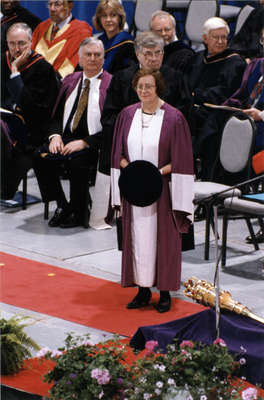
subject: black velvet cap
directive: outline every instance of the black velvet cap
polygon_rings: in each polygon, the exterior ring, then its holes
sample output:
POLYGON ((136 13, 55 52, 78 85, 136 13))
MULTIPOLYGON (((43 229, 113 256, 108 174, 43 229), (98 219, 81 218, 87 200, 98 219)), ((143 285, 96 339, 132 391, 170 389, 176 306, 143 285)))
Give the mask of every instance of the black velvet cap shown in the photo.
POLYGON ((157 201, 161 194, 162 190, 162 177, 158 169, 155 165, 150 162, 142 160, 137 160, 130 163, 122 171, 119 180, 119 186, 121 194, 129 203, 136 206, 143 207, 148 206, 157 201))

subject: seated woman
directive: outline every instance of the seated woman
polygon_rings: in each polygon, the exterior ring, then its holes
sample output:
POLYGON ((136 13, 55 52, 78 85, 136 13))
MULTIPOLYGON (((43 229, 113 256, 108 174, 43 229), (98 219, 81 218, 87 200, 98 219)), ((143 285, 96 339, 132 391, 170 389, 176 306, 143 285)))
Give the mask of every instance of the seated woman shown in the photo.
POLYGON ((97 31, 102 31, 104 32, 97 37, 104 43, 105 53, 105 60, 103 68, 112 74, 116 73, 119 70, 128 67, 131 61, 135 59, 135 55, 133 43, 133 37, 127 32, 123 30, 124 28, 126 17, 124 9, 118 0, 101 0, 98 5, 93 20, 93 25, 97 31))
POLYGON ((111 173, 112 205, 118 208, 121 204, 118 181, 122 168, 126 167, 129 163, 138 160, 144 160, 150 162, 159 169, 162 176, 163 185, 160 198, 150 205, 143 207, 131 205, 126 199, 122 198, 123 241, 122 264, 122 276, 121 283, 124 287, 138 285, 138 292, 134 299, 127 304, 128 309, 140 308, 148 305, 152 294, 150 288, 156 286, 160 293, 160 299, 156 307, 158 312, 168 312, 172 304, 169 291, 175 291, 180 288, 181 266, 181 234, 188 231, 192 217, 193 207, 193 162, 191 137, 188 125, 184 117, 180 111, 164 102, 161 98, 164 87, 161 72, 141 69, 135 74, 132 84, 141 102, 125 107, 118 117, 115 127, 112 152, 111 173), (171 195, 169 188, 169 181, 171 181, 171 195))

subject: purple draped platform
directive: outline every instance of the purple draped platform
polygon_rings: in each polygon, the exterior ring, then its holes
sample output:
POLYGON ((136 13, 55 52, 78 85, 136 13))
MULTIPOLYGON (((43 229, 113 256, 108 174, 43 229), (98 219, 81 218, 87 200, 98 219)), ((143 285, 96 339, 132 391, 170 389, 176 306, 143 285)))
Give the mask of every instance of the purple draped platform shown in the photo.
MULTIPOLYGON (((226 343, 230 352, 234 354, 239 354, 246 359, 246 363, 243 367, 243 376, 245 376, 247 381, 255 385, 257 384, 264 388, 264 325, 259 322, 249 318, 230 313, 221 313, 220 322, 220 336, 226 343)), ((181 319, 158 325, 140 327, 131 339, 130 344, 133 348, 140 350, 144 349, 146 341, 155 340, 159 342, 159 349, 166 353, 167 346, 176 338, 181 342, 183 340, 191 340, 197 342, 202 342, 205 344, 210 344, 216 339, 216 325, 215 310, 209 309, 181 319)))

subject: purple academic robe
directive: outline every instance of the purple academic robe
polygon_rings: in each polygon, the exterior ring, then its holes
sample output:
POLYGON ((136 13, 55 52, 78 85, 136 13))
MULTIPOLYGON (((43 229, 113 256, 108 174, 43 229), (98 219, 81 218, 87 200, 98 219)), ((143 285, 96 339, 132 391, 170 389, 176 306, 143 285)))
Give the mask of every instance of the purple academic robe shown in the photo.
MULTIPOLYGON (((54 107, 52 117, 55 113, 59 103, 65 92, 66 95, 66 99, 65 97, 66 101, 70 95, 77 85, 79 84, 83 74, 82 72, 75 72, 71 74, 70 74, 63 79, 61 87, 54 107)), ((111 81, 112 77, 113 76, 106 71, 103 71, 101 77, 101 82, 99 90, 100 90, 99 103, 100 110, 102 111, 106 95, 107 89, 111 81)))
MULTIPOLYGON (((193 212, 193 186, 194 182, 193 171, 193 159, 191 138, 188 125, 182 113, 165 102, 161 108, 164 112, 159 142, 158 157, 158 169, 169 163, 172 163, 172 174, 163 176, 163 187, 161 196, 157 202, 157 242, 156 279, 155 284, 159 290, 178 290, 180 286, 181 266, 181 233, 188 231, 193 212), (168 185, 171 178, 171 191, 168 185)), ((120 195, 118 185, 118 180, 120 173, 120 161, 123 156, 129 161, 127 141, 132 121, 137 109, 141 107, 140 103, 126 107, 119 115, 116 122, 113 141, 111 166, 112 206, 120 206, 120 195)), ((121 284, 125 287, 134 285, 132 244, 131 237, 131 205, 124 199, 122 203, 123 211, 123 243, 121 284)))

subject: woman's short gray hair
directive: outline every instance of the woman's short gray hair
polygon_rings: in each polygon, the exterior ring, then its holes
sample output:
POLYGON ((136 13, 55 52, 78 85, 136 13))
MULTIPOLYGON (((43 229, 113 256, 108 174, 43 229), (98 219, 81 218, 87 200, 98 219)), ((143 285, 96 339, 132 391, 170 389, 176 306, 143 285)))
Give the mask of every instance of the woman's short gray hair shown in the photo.
POLYGON ((208 19, 207 19, 203 26, 203 33, 204 35, 208 35, 211 30, 217 29, 224 28, 227 30, 227 34, 231 33, 230 32, 229 26, 225 20, 219 17, 212 17, 208 19))
POLYGON ((104 46, 101 40, 95 37, 88 37, 84 39, 83 40, 80 45, 78 53, 79 57, 81 56, 82 52, 82 48, 87 45, 91 45, 96 44, 94 45, 99 45, 102 49, 103 57, 104 55, 104 46))
POLYGON ((20 22, 11 25, 7 32, 7 36, 12 31, 18 29, 20 29, 26 32, 29 40, 31 41, 32 39, 32 29, 25 23, 20 22))
POLYGON ((164 42, 163 38, 162 38, 155 33, 151 31, 147 31, 140 33, 136 38, 134 44, 136 54, 142 52, 142 48, 153 48, 157 46, 159 46, 163 51, 164 46, 164 42))

